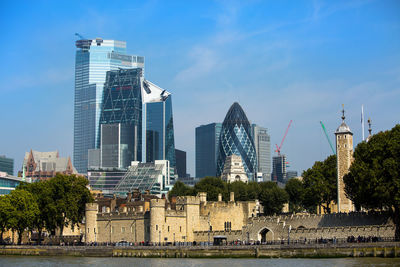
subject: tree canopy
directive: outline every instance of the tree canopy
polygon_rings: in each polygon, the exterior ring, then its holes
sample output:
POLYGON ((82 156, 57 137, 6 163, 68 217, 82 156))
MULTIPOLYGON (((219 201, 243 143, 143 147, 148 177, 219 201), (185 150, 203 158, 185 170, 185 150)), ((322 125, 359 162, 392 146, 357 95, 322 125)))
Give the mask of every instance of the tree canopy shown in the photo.
POLYGON ((291 179, 286 183, 285 187, 285 191, 287 192, 289 199, 289 211, 295 213, 300 212, 304 210, 303 206, 304 198, 304 189, 302 181, 298 179, 291 179))
POLYGON ((354 152, 354 161, 351 166, 348 174, 344 175, 345 190, 346 194, 354 203, 358 209, 362 207, 368 209, 373 209, 386 210, 390 212, 394 221, 396 226, 395 237, 400 240, 400 123, 390 130, 373 135, 368 142, 363 142, 358 144, 354 152))
POLYGON ((316 210, 317 206, 322 206, 327 214, 331 212, 331 208, 330 204, 337 201, 337 160, 336 155, 331 155, 326 159, 322 162, 316 161, 312 167, 303 172, 304 201, 303 202, 304 206, 311 212, 316 210))
POLYGON ((26 229, 30 230, 37 229, 39 238, 43 229, 47 229, 50 234, 55 232, 59 228, 61 236, 65 226, 69 226, 73 227, 82 222, 85 212, 85 204, 94 200, 87 187, 88 182, 86 178, 78 176, 57 174, 55 177, 48 180, 31 183, 22 183, 8 195, 0 196, 0 226, 1 238, 4 231, 11 229, 18 232, 18 243, 21 243, 22 234, 26 229))

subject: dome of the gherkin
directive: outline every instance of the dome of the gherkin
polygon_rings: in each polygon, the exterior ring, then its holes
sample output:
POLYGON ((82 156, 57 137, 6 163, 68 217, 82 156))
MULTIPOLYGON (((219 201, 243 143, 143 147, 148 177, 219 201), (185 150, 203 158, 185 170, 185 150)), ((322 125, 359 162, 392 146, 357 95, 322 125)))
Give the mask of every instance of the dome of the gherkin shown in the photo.
POLYGON ((251 126, 244 111, 236 101, 229 109, 222 125, 219 142, 217 166, 217 177, 222 174, 226 158, 227 157, 233 154, 241 156, 244 168, 250 181, 254 179, 254 174, 257 169, 257 161, 255 147, 251 132, 251 126))

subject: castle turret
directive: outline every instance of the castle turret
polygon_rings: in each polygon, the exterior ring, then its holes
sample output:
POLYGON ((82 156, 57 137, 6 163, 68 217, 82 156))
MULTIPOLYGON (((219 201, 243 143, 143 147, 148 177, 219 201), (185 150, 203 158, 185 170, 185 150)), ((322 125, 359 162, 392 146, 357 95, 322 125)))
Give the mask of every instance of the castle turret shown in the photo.
POLYGON ((165 223, 165 199, 152 199, 150 203, 150 242, 156 243, 161 242, 163 242, 164 239, 163 234, 163 226, 165 223))
POLYGON ((344 108, 343 106, 342 115, 342 123, 337 129, 335 133, 336 137, 336 143, 337 165, 337 186, 338 194, 337 204, 338 212, 347 212, 354 211, 354 206, 351 200, 347 198, 344 191, 345 185, 343 180, 343 176, 348 173, 351 164, 353 160, 353 134, 348 126, 345 122, 344 108))
POLYGON ((85 241, 86 243, 97 242, 97 237, 98 231, 97 222, 98 204, 96 203, 86 203, 85 208, 85 241))

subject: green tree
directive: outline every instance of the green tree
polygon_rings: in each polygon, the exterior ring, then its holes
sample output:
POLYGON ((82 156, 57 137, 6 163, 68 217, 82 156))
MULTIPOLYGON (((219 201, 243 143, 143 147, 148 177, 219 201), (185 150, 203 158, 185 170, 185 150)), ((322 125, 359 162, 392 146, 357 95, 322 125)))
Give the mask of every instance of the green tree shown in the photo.
POLYGON ((78 224, 82 222, 85 212, 85 204, 93 201, 93 197, 87 187, 89 181, 85 178, 80 176, 57 174, 56 176, 48 181, 51 188, 51 193, 55 211, 54 224, 60 231, 60 238, 62 235, 64 227, 68 226, 70 225, 72 229, 78 224))
POLYGON ((5 196, 0 196, 0 244, 4 243, 3 237, 3 233, 10 228, 10 215, 12 211, 12 207, 10 201, 10 199, 8 195, 3 195, 5 196))
POLYGON ((284 189, 279 188, 277 184, 274 182, 262 182, 264 183, 260 183, 260 190, 259 199, 264 209, 264 214, 267 215, 272 215, 281 213, 283 207, 285 203, 287 203, 289 198, 288 195, 284 189))
POLYGON ((303 172, 304 200, 303 202, 305 207, 310 211, 315 211, 318 206, 322 206, 327 214, 331 212, 331 208, 330 204, 337 201, 337 164, 336 155, 330 155, 325 161, 321 162, 318 161, 314 163, 313 167, 303 172))
POLYGON ((25 229, 32 229, 39 213, 39 209, 35 199, 31 193, 25 190, 14 190, 9 194, 9 198, 10 204, 12 208, 9 219, 10 227, 13 231, 17 231, 18 235, 18 244, 20 245, 22 241, 22 235, 25 229))
POLYGON ((182 182, 180 181, 176 181, 172 189, 168 192, 168 196, 171 201, 172 196, 173 197, 180 196, 195 195, 195 193, 194 188, 190 187, 186 185, 182 182))
POLYGON ((234 192, 236 202, 237 201, 245 201, 249 200, 248 191, 248 185, 245 183, 240 181, 236 181, 232 183, 228 183, 226 186, 227 188, 226 193, 229 194, 231 193, 229 192, 234 192))
POLYGON ((29 191, 34 197, 39 208, 39 213, 34 222, 34 227, 38 232, 38 244, 42 243, 41 242, 41 237, 44 227, 50 232, 55 231, 56 227, 55 219, 57 215, 57 210, 53 200, 52 188, 49 180, 32 183, 23 183, 18 186, 17 190, 21 189, 29 191))
POLYGON ((400 123, 390 130, 373 135, 368 142, 363 142, 357 145, 354 154, 354 161, 351 166, 348 174, 344 176, 345 190, 346 194, 355 204, 357 208, 363 207, 369 209, 377 209, 389 211, 396 226, 395 235, 396 240, 400 239, 400 123))
POLYGON ((219 192, 220 193, 224 195, 226 191, 226 183, 219 178, 215 177, 204 177, 206 178, 202 178, 199 182, 195 184, 194 188, 196 193, 203 192, 207 192, 207 199, 211 201, 217 201, 218 197, 219 192))
POLYGON ((285 190, 288 194, 289 198, 289 211, 292 212, 297 213, 295 212, 300 212, 304 209, 303 206, 304 190, 302 181, 298 179, 291 179, 286 183, 285 188, 285 190))

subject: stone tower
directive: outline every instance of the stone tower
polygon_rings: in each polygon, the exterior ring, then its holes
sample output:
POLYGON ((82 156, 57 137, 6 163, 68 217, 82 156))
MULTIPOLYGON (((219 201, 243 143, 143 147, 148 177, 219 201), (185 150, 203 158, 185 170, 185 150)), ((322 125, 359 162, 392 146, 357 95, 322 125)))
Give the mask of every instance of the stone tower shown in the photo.
POLYGON ((165 211, 166 203, 165 199, 151 199, 150 204, 150 242, 156 243, 163 242, 164 242, 164 235, 163 228, 166 221, 165 220, 165 211))
POLYGON ((97 242, 97 237, 98 231, 97 222, 98 204, 96 203, 86 203, 85 208, 85 241, 86 243, 97 242))
POLYGON ((353 161, 353 134, 348 126, 345 122, 344 108, 343 106, 342 115, 342 122, 335 132, 336 140, 337 167, 337 187, 338 193, 337 206, 338 212, 349 212, 354 211, 354 206, 351 200, 347 198, 345 194, 344 187, 343 176, 349 172, 350 165, 353 161))

